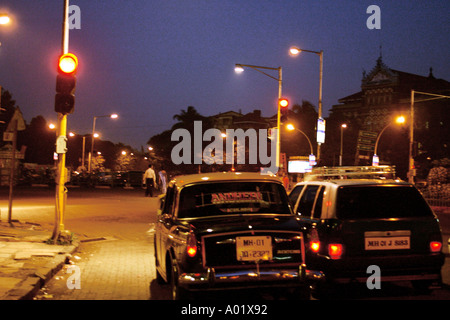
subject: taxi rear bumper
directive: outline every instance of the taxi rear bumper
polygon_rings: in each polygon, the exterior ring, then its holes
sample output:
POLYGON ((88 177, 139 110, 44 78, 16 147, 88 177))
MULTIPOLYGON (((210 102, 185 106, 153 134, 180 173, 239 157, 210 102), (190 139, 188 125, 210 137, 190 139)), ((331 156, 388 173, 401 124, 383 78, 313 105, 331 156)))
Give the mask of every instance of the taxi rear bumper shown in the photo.
POLYGON ((250 288, 286 286, 290 287, 307 286, 313 282, 323 280, 324 276, 323 272, 314 270, 307 269, 305 265, 301 265, 298 269, 286 269, 266 268, 258 270, 253 269, 235 270, 219 270, 217 271, 213 268, 207 268, 205 273, 181 273, 178 277, 178 285, 189 290, 216 290, 250 288))

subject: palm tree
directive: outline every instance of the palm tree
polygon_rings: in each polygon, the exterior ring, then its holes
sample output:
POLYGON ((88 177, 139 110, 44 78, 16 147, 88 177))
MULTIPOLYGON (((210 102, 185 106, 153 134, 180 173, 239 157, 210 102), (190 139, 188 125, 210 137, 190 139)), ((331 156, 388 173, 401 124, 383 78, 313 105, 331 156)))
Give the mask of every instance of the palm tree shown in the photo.
POLYGON ((173 120, 174 119, 180 122, 176 124, 175 123, 174 127, 187 127, 185 126, 193 123, 193 122, 197 120, 201 120, 201 121, 205 120, 205 117, 198 113, 194 106, 188 106, 186 110, 181 110, 180 114, 177 114, 173 116, 173 120))

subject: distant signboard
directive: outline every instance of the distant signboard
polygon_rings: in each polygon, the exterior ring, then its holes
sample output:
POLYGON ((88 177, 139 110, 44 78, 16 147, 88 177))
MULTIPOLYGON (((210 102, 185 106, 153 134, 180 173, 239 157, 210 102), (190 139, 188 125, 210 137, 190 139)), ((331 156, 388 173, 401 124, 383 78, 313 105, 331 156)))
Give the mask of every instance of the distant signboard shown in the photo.
POLYGON ((374 151, 374 148, 378 133, 376 132, 360 130, 359 133, 358 138, 357 149, 359 150, 371 152, 374 151))
MULTIPOLYGON (((0 158, 3 159, 11 159, 12 157, 12 151, 8 150, 9 151, 0 151, 0 158)), ((24 159, 24 153, 21 153, 17 151, 15 154, 15 159, 24 159)))
POLYGON ((288 165, 288 172, 291 173, 302 173, 311 172, 312 168, 310 164, 309 160, 289 160, 288 165))

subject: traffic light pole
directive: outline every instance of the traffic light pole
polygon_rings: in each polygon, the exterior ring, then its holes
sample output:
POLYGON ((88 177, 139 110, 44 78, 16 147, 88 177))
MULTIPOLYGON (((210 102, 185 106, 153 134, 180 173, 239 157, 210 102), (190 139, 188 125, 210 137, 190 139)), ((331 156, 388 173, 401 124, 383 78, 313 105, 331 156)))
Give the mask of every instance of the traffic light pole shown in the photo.
MULTIPOLYGON (((66 159, 66 151, 65 144, 67 132, 67 114, 58 113, 58 136, 57 140, 56 151, 58 154, 58 165, 56 186, 55 207, 55 224, 52 238, 55 245, 60 236, 62 231, 64 231, 64 221, 66 198, 66 191, 65 187, 66 175, 65 165, 66 159), (58 145, 63 141, 64 146, 58 145)), ((64 0, 62 34, 62 54, 68 53, 69 38, 68 15, 69 0, 64 0)))

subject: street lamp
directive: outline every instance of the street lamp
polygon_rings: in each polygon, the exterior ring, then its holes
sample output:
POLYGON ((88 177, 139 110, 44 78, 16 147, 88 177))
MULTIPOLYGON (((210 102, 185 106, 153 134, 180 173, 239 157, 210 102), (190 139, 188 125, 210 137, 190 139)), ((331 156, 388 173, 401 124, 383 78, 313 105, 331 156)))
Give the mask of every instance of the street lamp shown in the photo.
POLYGON ((288 124, 286 127, 287 130, 291 131, 296 130, 302 134, 304 135, 308 142, 310 147, 310 153, 312 156, 313 152, 313 149, 312 144, 310 140, 306 134, 301 130, 297 128, 292 124, 288 124))
POLYGON ((113 119, 117 119, 119 115, 115 114, 109 114, 111 115, 95 116, 93 118, 93 125, 92 134, 91 149, 88 166, 88 171, 90 174, 91 170, 91 166, 93 153, 94 147, 94 138, 99 136, 95 132, 96 119, 99 118, 105 118, 105 117, 113 119))
MULTIPOLYGON (((85 144, 86 136, 90 135, 88 134, 84 135, 79 135, 80 136, 82 137, 82 155, 81 159, 82 159, 81 163, 81 167, 85 170, 85 144)), ((78 135, 79 134, 77 134, 73 132, 69 132, 69 136, 72 137, 74 137, 78 135)), ((98 138, 99 136, 99 134, 95 133, 94 136, 94 138, 98 138)), ((90 162, 90 158, 89 156, 89 160, 90 162)))
MULTIPOLYGON (((312 53, 319 55, 320 60, 319 79, 319 92, 318 111, 318 117, 320 121, 322 118, 322 94, 323 72, 323 50, 319 51, 314 51, 302 49, 294 46, 292 47, 291 47, 289 51, 291 55, 296 56, 301 52, 305 52, 312 53)), ((321 142, 317 142, 317 161, 321 160, 320 159, 320 150, 321 142)))
POLYGON ((342 124, 341 127, 341 135, 340 148, 339 165, 340 166, 342 166, 343 152, 343 130, 348 127, 347 126, 346 124, 342 124))
POLYGON ((0 25, 6 25, 10 23, 11 21, 11 19, 8 14, 4 13, 0 13, 0 25))
POLYGON ((280 122, 281 118, 280 111, 280 106, 278 102, 282 96, 282 68, 280 67, 276 68, 272 67, 258 66, 253 65, 235 64, 235 73, 241 73, 244 71, 244 67, 248 67, 265 75, 277 81, 278 83, 278 88, 277 111, 277 130, 276 153, 276 165, 279 170, 280 166, 280 122), (261 70, 274 70, 278 71, 278 77, 275 77, 261 70))
POLYGON ((398 124, 402 124, 406 122, 406 120, 404 116, 398 116, 397 118, 396 116, 395 122, 391 122, 386 125, 380 132, 377 137, 374 149, 374 152, 372 164, 373 166, 377 166, 379 162, 379 158, 377 154, 377 150, 379 141, 381 136, 388 127, 395 123, 398 124))

